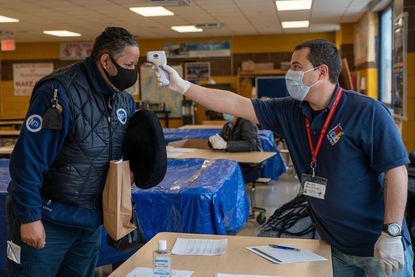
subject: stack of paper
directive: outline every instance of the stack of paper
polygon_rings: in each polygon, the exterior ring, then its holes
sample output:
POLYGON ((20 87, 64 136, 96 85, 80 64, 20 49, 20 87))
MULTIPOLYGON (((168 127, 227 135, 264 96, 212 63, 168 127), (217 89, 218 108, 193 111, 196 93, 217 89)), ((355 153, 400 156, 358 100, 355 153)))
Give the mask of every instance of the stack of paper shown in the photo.
POLYGON ((176 158, 186 153, 191 153, 197 150, 198 149, 192 148, 182 148, 170 146, 167 146, 166 148, 167 154, 167 158, 172 159, 176 158))
POLYGON ((172 253, 176 255, 194 255, 209 256, 222 255, 226 253, 228 239, 191 239, 177 238, 172 250, 172 253))
POLYGON ((234 274, 220 273, 216 273, 215 277, 281 277, 279 276, 275 276, 273 275, 274 276, 266 275, 254 275, 238 274, 234 274))
POLYGON ((291 250, 274 248, 269 246, 255 246, 253 247, 246 247, 247 249, 264 258, 274 263, 293 263, 302 262, 323 261, 327 259, 312 252, 303 250, 295 251, 291 250))
MULTIPOLYGON (((135 269, 126 275, 126 277, 153 277, 153 268, 137 267, 135 269)), ((191 277, 193 273, 193 271, 176 270, 172 270, 172 276, 170 277, 191 277)))

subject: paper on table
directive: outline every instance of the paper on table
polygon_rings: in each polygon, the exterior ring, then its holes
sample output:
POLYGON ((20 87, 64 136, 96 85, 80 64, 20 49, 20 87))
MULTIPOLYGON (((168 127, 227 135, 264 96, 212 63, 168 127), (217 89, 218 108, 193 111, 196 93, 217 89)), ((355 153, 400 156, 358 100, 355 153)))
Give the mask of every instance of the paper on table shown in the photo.
POLYGON ((186 153, 191 153, 197 150, 198 149, 192 148, 181 148, 170 146, 166 146, 167 156, 167 157, 172 159, 175 158, 176 158, 186 153))
POLYGON ((216 273, 215 277, 281 277, 279 276, 271 276, 265 275, 267 276, 263 275, 253 275, 237 274, 230 274, 220 273, 216 273))
POLYGON ((196 255, 209 256, 222 255, 226 253, 228 239, 191 239, 177 238, 172 250, 172 253, 176 255, 196 255))
MULTIPOLYGON (((274 263, 293 263, 302 262, 323 261, 327 259, 312 252, 303 250, 297 251, 282 249, 273 248, 269 246, 254 246, 252 247, 246 247, 247 249, 264 258, 274 263)), ((292 247, 294 246, 286 245, 292 247)))
MULTIPOLYGON (((126 275, 126 277, 153 277, 153 268, 137 267, 136 268, 126 275)), ((193 272, 194 271, 176 270, 172 270, 172 276, 170 277, 188 277, 192 276, 193 272)))

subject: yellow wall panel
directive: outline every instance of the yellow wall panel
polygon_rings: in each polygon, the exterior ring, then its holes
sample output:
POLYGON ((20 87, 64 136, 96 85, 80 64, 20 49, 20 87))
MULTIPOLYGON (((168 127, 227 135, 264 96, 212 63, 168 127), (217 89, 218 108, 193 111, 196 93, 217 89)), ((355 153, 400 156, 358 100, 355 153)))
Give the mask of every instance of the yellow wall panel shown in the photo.
POLYGON ((346 24, 341 24, 342 43, 343 44, 353 44, 354 42, 354 29, 355 23, 344 23, 346 24))
POLYGON ((52 42, 46 43, 16 43, 16 50, 7 52, 1 52, 0 57, 3 60, 12 60, 33 59, 55 59, 59 58, 60 52, 60 42, 52 42))
MULTIPOLYGON (((217 83, 215 84, 225 84, 230 83, 233 88, 236 89, 237 87, 237 76, 211 76, 210 80, 211 79, 213 80, 217 83)), ((207 81, 201 81, 200 84, 207 84, 207 81)))
POLYGON ((358 91, 364 91, 365 94, 375 99, 378 99, 378 90, 377 92, 378 82, 377 76, 378 70, 375 68, 370 68, 368 69, 360 70, 356 72, 358 77, 358 91), (361 86, 360 86, 362 78, 366 78, 366 89, 363 90, 361 86))
POLYGON ((415 97, 415 76, 408 76, 407 79, 407 93, 408 97, 415 97))
POLYGON ((23 118, 27 111, 29 103, 30 96, 15 96, 13 90, 13 81, 4 81, 0 83, 1 98, 0 113, 0 118, 23 118))
POLYGON ((415 150, 415 143, 407 143, 409 144, 405 144, 407 152, 409 153, 410 152, 413 150, 415 150))
POLYGON ((273 35, 251 36, 216 37, 196 38, 179 38, 157 39, 145 39, 139 40, 141 55, 145 55, 146 52, 152 50, 158 50, 163 49, 165 43, 190 42, 198 42, 228 40, 231 42, 231 51, 233 54, 250 53, 279 52, 292 52, 296 45, 306 40, 317 39, 325 39, 334 42, 335 37, 334 32, 329 33, 318 33, 296 34, 273 35))
POLYGON ((411 52, 407 54, 407 113, 408 121, 403 123, 402 134, 403 140, 408 151, 415 150, 415 53, 411 52))
POLYGON ((375 68, 369 68, 371 69, 367 69, 367 77, 368 75, 367 84, 367 95, 375 99, 378 99, 378 70, 375 68))
POLYGON ((415 121, 408 121, 403 123, 402 133, 403 139, 405 143, 415 143, 415 121))
POLYGON ((341 28, 335 32, 335 43, 337 48, 340 49, 341 46, 343 42, 341 41, 343 41, 342 38, 342 28, 341 28))
POLYGON ((407 116, 408 120, 415 120, 415 98, 413 97, 408 97, 407 102, 407 116))
POLYGON ((408 53, 407 56, 407 69, 408 75, 415 75, 415 53, 408 53))

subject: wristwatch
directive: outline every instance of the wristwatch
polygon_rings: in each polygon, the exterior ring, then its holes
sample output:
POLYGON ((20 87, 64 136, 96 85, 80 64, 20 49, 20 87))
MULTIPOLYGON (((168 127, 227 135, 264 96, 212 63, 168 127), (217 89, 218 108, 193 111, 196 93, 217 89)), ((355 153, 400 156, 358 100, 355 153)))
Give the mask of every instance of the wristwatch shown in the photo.
POLYGON ((400 225, 396 223, 391 223, 389 224, 384 224, 383 227, 383 231, 387 233, 391 236, 394 237, 401 236, 402 229, 400 225))

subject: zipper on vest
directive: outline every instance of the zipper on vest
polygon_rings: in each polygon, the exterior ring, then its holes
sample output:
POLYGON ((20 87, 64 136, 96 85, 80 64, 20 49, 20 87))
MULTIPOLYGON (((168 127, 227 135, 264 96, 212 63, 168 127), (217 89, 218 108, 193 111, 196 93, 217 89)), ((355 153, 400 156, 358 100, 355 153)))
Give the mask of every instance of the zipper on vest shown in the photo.
POLYGON ((108 119, 109 131, 109 160, 112 160, 112 134, 111 121, 111 117, 112 116, 108 115, 108 119))

